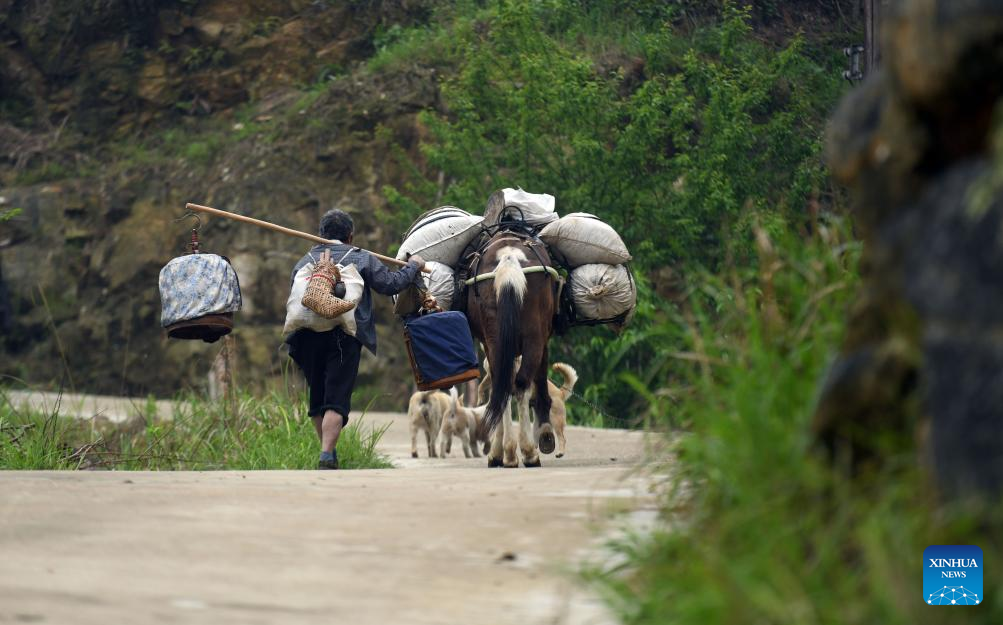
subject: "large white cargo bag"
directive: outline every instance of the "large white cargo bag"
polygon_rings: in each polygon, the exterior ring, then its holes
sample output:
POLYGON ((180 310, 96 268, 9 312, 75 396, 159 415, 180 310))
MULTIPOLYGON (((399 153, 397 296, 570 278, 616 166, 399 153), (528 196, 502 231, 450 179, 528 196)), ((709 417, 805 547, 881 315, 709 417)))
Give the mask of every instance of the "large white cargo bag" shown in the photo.
POLYGON ((536 194, 527 192, 521 189, 503 188, 505 208, 500 215, 522 220, 533 226, 542 226, 556 221, 559 217, 555 210, 555 197, 549 194, 536 194))
POLYGON ((587 264, 600 264, 617 265, 631 261, 631 256, 619 234, 610 226, 593 215, 585 213, 571 213, 548 225, 539 233, 539 237, 558 254, 559 258, 572 268, 587 264))
MULTIPOLYGON (((283 335, 287 336, 300 329, 308 329, 318 332, 328 331, 338 326, 348 335, 355 336, 357 331, 354 308, 333 319, 326 318, 303 306, 302 301, 315 268, 315 262, 307 262, 294 276, 286 306, 286 315, 283 328, 283 335)), ((347 290, 343 299, 357 303, 361 300, 365 287, 363 278, 354 263, 345 266, 338 263, 338 269, 347 290)))
POLYGON ((435 298, 439 306, 444 310, 451 310, 454 296, 455 285, 454 284, 454 272, 452 268, 442 263, 431 261, 426 263, 426 266, 431 272, 422 274, 428 293, 435 298))
POLYGON ((636 305, 636 285, 628 269, 623 265, 595 264, 585 264, 571 271, 569 283, 577 317, 590 320, 611 320, 632 311, 636 305))
POLYGON ((481 231, 480 227, 483 217, 473 215, 457 207, 445 206, 433 210, 421 216, 411 227, 405 236, 397 256, 401 260, 406 260, 410 255, 418 254, 426 261, 438 262, 452 267, 456 265, 462 252, 481 231))

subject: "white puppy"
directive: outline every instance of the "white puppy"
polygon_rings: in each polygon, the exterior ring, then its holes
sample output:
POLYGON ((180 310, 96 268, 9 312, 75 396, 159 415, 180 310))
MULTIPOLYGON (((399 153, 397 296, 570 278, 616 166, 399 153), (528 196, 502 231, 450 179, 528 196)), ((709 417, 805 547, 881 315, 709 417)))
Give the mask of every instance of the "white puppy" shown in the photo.
POLYGON ((444 393, 437 391, 419 391, 412 395, 409 402, 408 415, 410 423, 411 441, 411 454, 413 458, 417 458, 417 431, 422 430, 425 434, 429 457, 436 457, 435 444, 439 434, 443 417, 449 407, 449 397, 444 393))
MULTIPOLYGON (((455 387, 450 390, 450 404, 443 417, 440 433, 440 457, 445 458, 451 451, 452 437, 456 436, 460 439, 465 457, 481 457, 477 446, 476 431, 478 424, 477 414, 478 409, 467 408, 462 405, 455 387)), ((482 419, 486 405, 479 411, 482 419)))

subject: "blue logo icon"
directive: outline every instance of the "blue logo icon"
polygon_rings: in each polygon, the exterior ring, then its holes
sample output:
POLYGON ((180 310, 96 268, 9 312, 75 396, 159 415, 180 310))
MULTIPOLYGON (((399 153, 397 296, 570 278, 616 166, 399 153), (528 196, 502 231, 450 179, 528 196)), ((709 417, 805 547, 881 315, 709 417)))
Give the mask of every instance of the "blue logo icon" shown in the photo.
POLYGON ((925 603, 929 605, 965 606, 979 605, 983 600, 983 553, 980 547, 969 545, 961 546, 939 545, 931 545, 923 553, 924 566, 923 589, 925 603))

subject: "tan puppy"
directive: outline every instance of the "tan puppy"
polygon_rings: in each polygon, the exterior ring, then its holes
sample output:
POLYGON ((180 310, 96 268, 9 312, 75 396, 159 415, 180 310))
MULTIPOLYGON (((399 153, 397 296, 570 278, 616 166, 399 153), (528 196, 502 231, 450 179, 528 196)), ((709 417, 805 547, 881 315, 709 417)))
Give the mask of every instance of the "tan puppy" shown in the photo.
POLYGON ((417 431, 422 430, 425 434, 429 457, 436 457, 435 445, 440 431, 443 418, 449 408, 450 400, 446 394, 438 391, 419 391, 412 395, 409 402, 408 415, 410 423, 411 441, 411 454, 413 458, 417 458, 417 431))
MULTIPOLYGON (((553 382, 548 379, 548 393, 551 400, 550 421, 558 441, 558 448, 555 457, 560 458, 564 456, 566 448, 565 428, 567 420, 566 401, 571 395, 578 378, 576 370, 567 363, 555 363, 551 369, 563 376, 563 384, 559 387, 553 382)), ((484 366, 485 374, 478 387, 478 403, 485 407, 490 394, 491 379, 489 367, 485 359, 484 366)), ((515 368, 518 369, 518 361, 515 368)))
MULTIPOLYGON (((455 387, 450 389, 450 404, 443 417, 440 433, 440 457, 445 458, 451 451, 452 437, 456 436, 460 439, 465 458, 480 457, 480 453, 477 447, 476 432, 478 421, 475 415, 475 410, 463 406, 455 387)), ((483 419, 483 411, 481 413, 483 419)))
POLYGON ((558 440, 558 449, 555 455, 558 459, 564 456, 566 447, 565 428, 567 420, 566 401, 571 396, 573 388, 578 380, 578 375, 574 368, 565 363, 555 363, 551 368, 563 377, 563 384, 559 387, 548 379, 548 391, 551 401, 550 420, 558 440))

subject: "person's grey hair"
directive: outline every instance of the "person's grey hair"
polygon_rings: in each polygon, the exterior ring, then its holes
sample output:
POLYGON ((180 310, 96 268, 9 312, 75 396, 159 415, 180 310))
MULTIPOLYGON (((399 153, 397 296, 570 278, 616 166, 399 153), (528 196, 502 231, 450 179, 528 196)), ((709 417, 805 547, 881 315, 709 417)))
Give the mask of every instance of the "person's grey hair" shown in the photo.
POLYGON ((323 214, 320 220, 319 236, 328 239, 336 239, 344 242, 354 231, 354 224, 352 219, 346 212, 339 209, 332 209, 323 214))

